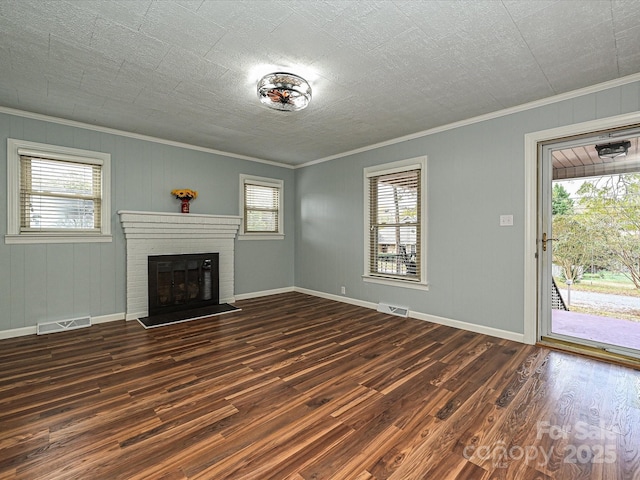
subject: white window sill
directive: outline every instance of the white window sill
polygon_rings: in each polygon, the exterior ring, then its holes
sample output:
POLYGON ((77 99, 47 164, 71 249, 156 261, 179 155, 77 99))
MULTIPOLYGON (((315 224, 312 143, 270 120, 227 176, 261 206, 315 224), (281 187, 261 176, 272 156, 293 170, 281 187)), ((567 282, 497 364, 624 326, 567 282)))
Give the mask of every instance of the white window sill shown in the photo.
POLYGON ((364 282, 373 283, 404 288, 429 291, 429 285, 426 283, 407 280, 404 280, 387 277, 366 275, 362 276, 364 282))
POLYGON ((283 234, 254 233, 256 234, 238 234, 238 240, 280 240, 284 239, 285 235, 283 234))
POLYGON ((81 235, 75 234, 7 234, 5 237, 5 244, 36 244, 59 243, 107 243, 112 242, 112 235, 92 234, 81 235))

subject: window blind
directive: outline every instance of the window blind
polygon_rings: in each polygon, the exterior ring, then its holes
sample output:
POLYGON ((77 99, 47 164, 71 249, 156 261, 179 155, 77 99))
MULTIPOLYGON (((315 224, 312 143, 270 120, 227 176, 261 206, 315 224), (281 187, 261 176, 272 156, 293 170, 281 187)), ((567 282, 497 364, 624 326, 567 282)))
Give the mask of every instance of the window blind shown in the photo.
POLYGON ((279 228, 280 188, 272 186, 262 185, 246 182, 244 186, 244 229, 245 233, 259 232, 278 233, 279 228))
POLYGON ((420 212, 421 198, 421 180, 420 169, 411 170, 374 175, 369 178, 370 232, 370 274, 388 276, 412 280, 420 280, 421 236, 420 212))
POLYGON ((102 165, 96 164, 37 157, 29 155, 20 155, 20 228, 22 232, 53 231, 77 231, 100 232, 101 228, 102 165))

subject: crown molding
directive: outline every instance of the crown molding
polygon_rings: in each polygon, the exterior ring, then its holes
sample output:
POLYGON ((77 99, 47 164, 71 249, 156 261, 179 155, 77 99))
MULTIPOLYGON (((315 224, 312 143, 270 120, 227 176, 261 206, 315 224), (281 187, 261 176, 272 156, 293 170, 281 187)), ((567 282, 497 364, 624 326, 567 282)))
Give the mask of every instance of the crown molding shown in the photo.
POLYGON ((640 73, 634 74, 553 96, 459 121, 378 143, 333 155, 314 160, 298 165, 294 165, 253 157, 218 150, 131 132, 125 131, 47 115, 0 106, 0 113, 17 116, 116 135, 208 153, 290 169, 298 169, 376 149, 454 129, 529 110, 632 83, 640 80, 640 73))
POLYGON ((271 165, 278 167, 290 169, 294 168, 292 165, 223 151, 160 138, 91 124, 22 110, 0 106, 0 113, 16 116, 68 126, 104 133, 122 136, 145 141, 192 150, 219 155, 227 157, 271 165))
POLYGON ((295 166, 294 168, 302 168, 321 163, 345 157, 423 137, 446 131, 529 110, 548 105, 613 88, 622 86, 633 82, 640 81, 640 73, 630 75, 561 94, 559 94, 512 107, 463 120, 430 129, 345 152, 311 161, 295 166))

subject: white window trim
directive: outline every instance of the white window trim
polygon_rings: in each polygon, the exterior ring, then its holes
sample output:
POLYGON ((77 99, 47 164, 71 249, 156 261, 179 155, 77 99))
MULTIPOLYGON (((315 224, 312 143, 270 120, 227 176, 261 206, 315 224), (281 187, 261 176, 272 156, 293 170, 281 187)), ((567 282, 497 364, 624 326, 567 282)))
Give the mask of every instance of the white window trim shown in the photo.
POLYGON ((427 194, 427 155, 415 158, 364 168, 364 230, 364 246, 363 250, 364 260, 364 266, 363 281, 373 283, 412 289, 428 290, 427 275, 427 204, 426 200, 427 194), (420 264, 421 277, 419 281, 386 276, 382 274, 370 274, 370 242, 369 237, 370 215, 370 186, 369 177, 374 176, 410 170, 420 168, 421 195, 420 204, 421 214, 420 223, 422 231, 420 249, 421 253, 420 264))
POLYGON ((283 208, 284 202, 284 180, 240 174, 239 181, 239 208, 241 220, 238 236, 238 240, 279 240, 284 239, 284 212, 283 208), (244 187, 247 181, 252 184, 254 184, 277 188, 280 190, 279 198, 278 233, 268 233, 264 232, 246 233, 244 230, 245 225, 244 210, 245 210, 244 187))
POLYGON ((110 179, 111 169, 110 165, 111 155, 103 152, 97 152, 8 138, 7 143, 7 233, 5 237, 5 244, 75 243, 111 242, 111 204, 110 199, 111 187, 110 179), (87 232, 20 232, 20 157, 19 150, 24 153, 62 160, 68 160, 91 164, 102 164, 101 233, 87 232))

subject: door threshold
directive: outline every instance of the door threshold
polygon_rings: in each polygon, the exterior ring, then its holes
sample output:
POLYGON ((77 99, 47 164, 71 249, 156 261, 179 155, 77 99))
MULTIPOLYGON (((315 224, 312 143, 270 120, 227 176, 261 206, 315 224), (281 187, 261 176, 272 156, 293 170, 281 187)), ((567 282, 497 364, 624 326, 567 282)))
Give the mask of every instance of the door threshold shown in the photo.
POLYGON ((542 337, 536 344, 536 346, 572 353, 628 367, 638 370, 640 370, 640 359, 619 353, 610 352, 604 349, 584 345, 548 337, 542 337))

